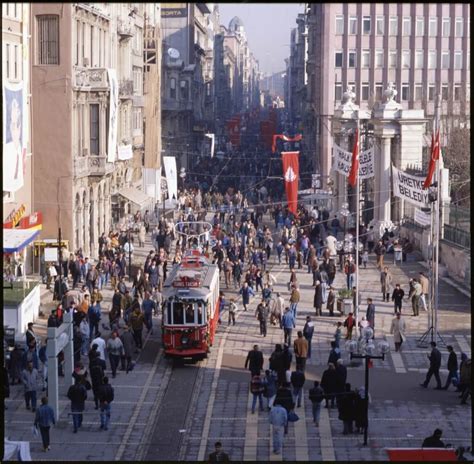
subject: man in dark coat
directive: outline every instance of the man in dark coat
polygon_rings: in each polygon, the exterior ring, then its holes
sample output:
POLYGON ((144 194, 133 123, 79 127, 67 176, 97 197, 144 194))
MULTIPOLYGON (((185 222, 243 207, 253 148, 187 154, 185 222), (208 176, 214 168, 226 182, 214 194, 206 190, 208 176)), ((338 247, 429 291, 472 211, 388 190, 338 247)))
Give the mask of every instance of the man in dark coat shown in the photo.
MULTIPOLYGON (((288 413, 294 409, 295 405, 290 387, 290 383, 286 382, 278 388, 276 396, 274 403, 274 406, 279 405, 286 409, 288 413)), ((288 431, 288 424, 285 427, 285 435, 288 431)))
POLYGON ((258 345, 254 345, 253 350, 249 351, 245 363, 245 368, 248 368, 250 372, 252 377, 256 375, 260 375, 261 369, 262 371, 264 361, 263 354, 259 349, 258 345))
POLYGON ((457 356, 452 346, 448 344, 447 349, 449 353, 448 361, 447 363, 448 375, 445 386, 443 387, 444 391, 448 389, 450 384, 451 384, 452 379, 456 378, 457 380, 458 376, 458 363, 457 356))
POLYGON ((342 420, 344 425, 343 432, 344 435, 352 433, 352 429, 353 421, 355 417, 354 413, 355 395, 351 388, 351 383, 345 383, 344 391, 338 401, 339 419, 342 420))
POLYGON ((100 355, 97 351, 93 356, 90 362, 89 367, 93 392, 94 396, 95 407, 96 411, 99 407, 99 400, 98 396, 99 390, 103 383, 104 374, 105 370, 105 361, 100 359, 100 355))
POLYGON ((436 342, 431 342, 430 344, 432 348, 432 352, 427 356, 430 361, 430 366, 428 371, 424 382, 420 385, 426 389, 432 376, 434 375, 438 386, 434 389, 440 390, 442 389, 440 376, 439 371, 441 364, 441 355, 440 351, 436 347, 436 342))
POLYGON ((315 308, 316 316, 321 316, 322 314, 322 306, 323 302, 322 293, 322 288, 320 280, 316 280, 315 285, 315 291, 314 296, 313 307, 315 308))
POLYGON ((286 381, 285 373, 286 371, 286 361, 285 361, 282 347, 280 344, 276 344, 275 349, 271 355, 269 360, 270 364, 270 370, 276 372, 278 377, 278 384, 281 385, 286 381))
POLYGON ((338 359, 336 363, 336 374, 337 380, 336 387, 336 391, 338 394, 344 392, 344 390, 347 378, 347 369, 343 364, 343 363, 342 359, 338 359))
POLYGON ((329 409, 329 400, 331 400, 331 408, 335 408, 335 395, 337 388, 337 375, 334 364, 330 363, 329 362, 328 367, 323 373, 321 380, 321 386, 325 393, 325 407, 329 409))
POLYGON ((79 379, 76 379, 75 384, 70 387, 67 394, 68 397, 71 401, 71 413, 72 411, 74 430, 72 432, 77 433, 78 428, 81 428, 83 416, 82 413, 85 407, 85 401, 87 398, 87 391, 85 386, 81 383, 79 379))
POLYGON ((368 298, 367 300, 368 308, 367 306, 366 318, 369 323, 370 326, 374 331, 375 334, 375 329, 374 324, 375 326, 375 306, 373 302, 372 298, 368 298))
POLYGON ((312 339, 314 332, 314 324, 311 320, 311 316, 307 316, 306 318, 306 322, 303 329, 303 334, 305 338, 308 342, 308 349, 307 358, 310 359, 311 357, 311 345, 312 339))

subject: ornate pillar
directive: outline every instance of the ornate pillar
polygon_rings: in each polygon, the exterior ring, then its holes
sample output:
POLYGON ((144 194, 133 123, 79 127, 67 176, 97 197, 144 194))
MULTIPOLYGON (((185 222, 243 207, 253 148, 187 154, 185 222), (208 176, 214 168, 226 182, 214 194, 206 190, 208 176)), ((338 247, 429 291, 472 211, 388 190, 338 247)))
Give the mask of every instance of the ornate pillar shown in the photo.
POLYGON ((378 177, 379 177, 379 220, 384 222, 391 221, 391 216, 390 193, 391 189, 390 176, 391 148, 391 137, 384 136, 380 139, 382 148, 381 152, 378 177))

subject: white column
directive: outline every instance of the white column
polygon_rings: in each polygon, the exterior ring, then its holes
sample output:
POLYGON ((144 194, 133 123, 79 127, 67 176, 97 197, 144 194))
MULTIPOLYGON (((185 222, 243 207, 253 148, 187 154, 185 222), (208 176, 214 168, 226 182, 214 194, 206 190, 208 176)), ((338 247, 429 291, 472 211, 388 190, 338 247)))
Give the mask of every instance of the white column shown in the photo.
POLYGON ((83 208, 78 208, 77 213, 77 222, 76 226, 78 231, 78 243, 74 244, 76 245, 76 250, 80 248, 83 248, 83 208))
POLYGON ((110 230, 111 224, 111 197, 106 195, 105 199, 104 218, 104 230, 107 235, 108 235, 110 230))
POLYGON ((390 171, 391 149, 391 137, 381 137, 382 146, 382 150, 380 158, 379 171, 379 181, 378 185, 379 195, 379 221, 387 221, 391 220, 390 201, 390 171))
POLYGON ((84 205, 83 212, 83 247, 82 247, 84 255, 85 256, 89 255, 90 246, 89 245, 90 239, 89 222, 90 206, 89 202, 84 205))

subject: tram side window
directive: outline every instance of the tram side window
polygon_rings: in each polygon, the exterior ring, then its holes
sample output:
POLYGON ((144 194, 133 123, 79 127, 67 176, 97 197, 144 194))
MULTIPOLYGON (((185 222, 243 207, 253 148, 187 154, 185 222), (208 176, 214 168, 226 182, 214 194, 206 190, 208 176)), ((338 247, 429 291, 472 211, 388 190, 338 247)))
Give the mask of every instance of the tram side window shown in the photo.
POLYGON ((183 303, 178 302, 174 302, 173 305, 173 324, 183 324, 184 322, 184 307, 183 303))
POLYGON ((164 321, 168 324, 171 324, 172 322, 172 303, 170 302, 168 302, 166 306, 166 321, 164 321))
POLYGON ((186 304, 185 317, 185 323, 188 324, 194 324, 194 309, 193 304, 186 304))
POLYGON ((197 306, 197 324, 202 325, 203 323, 203 316, 204 308, 202 303, 198 303, 197 306))

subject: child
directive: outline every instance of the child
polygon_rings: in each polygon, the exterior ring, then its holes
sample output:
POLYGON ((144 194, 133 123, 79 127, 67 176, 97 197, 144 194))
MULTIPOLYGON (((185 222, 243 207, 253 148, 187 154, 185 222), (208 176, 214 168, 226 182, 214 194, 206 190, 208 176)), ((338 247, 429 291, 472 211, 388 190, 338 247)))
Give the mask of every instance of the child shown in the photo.
POLYGON ((362 262, 364 266, 364 269, 366 269, 369 258, 368 255, 368 251, 365 247, 362 257, 362 262))
POLYGON ((237 310, 237 306, 234 298, 231 298, 230 301, 229 308, 228 325, 230 325, 232 319, 233 325, 235 325, 235 314, 237 310))

